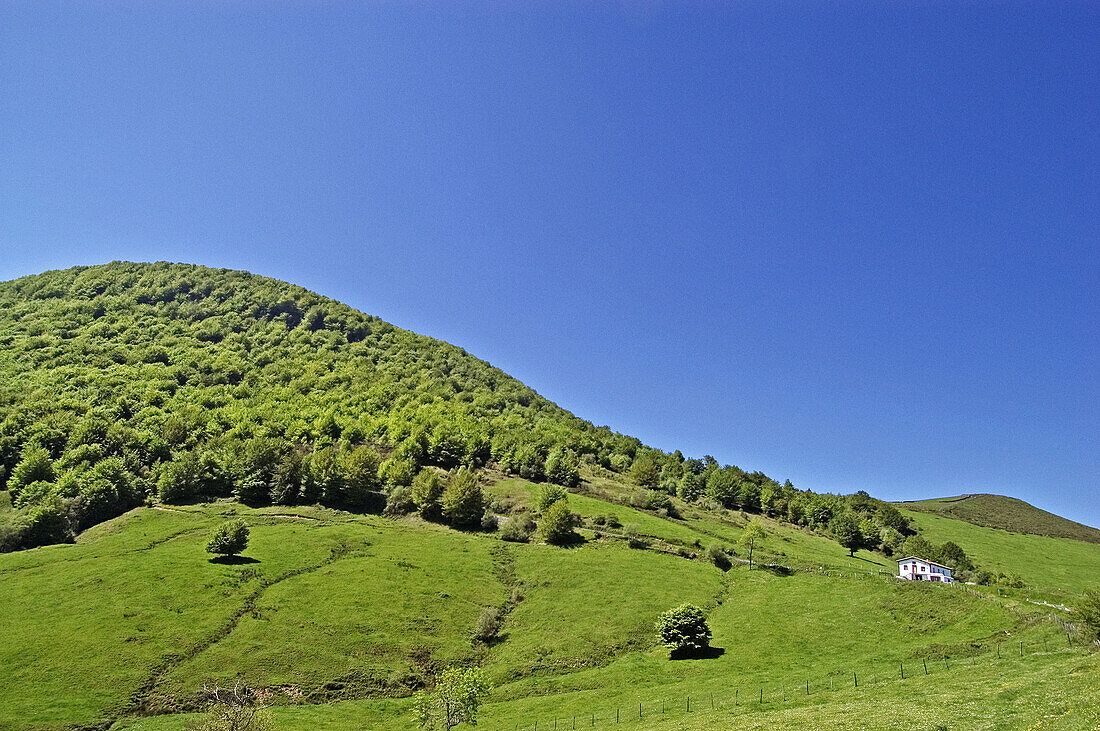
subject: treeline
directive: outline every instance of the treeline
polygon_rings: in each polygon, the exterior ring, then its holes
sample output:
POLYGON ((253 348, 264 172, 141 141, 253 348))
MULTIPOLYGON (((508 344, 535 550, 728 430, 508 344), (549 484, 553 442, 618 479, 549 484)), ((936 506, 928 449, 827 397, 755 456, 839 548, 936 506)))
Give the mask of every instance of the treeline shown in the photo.
POLYGON ((887 556, 916 555, 950 566, 961 574, 961 579, 994 580, 977 571, 972 561, 958 545, 950 542, 937 546, 926 540, 915 526, 893 505, 873 498, 864 491, 849 495, 821 494, 798 489, 788 481, 781 484, 761 472, 747 472, 734 465, 721 466, 712 456, 688 460, 678 451, 669 455, 650 449, 642 453, 629 465, 619 464, 634 482, 648 492, 633 498, 633 506, 655 510, 660 514, 676 517, 668 496, 673 495, 707 509, 725 508, 759 514, 806 528, 833 538, 852 553, 860 549, 880 551, 887 556))

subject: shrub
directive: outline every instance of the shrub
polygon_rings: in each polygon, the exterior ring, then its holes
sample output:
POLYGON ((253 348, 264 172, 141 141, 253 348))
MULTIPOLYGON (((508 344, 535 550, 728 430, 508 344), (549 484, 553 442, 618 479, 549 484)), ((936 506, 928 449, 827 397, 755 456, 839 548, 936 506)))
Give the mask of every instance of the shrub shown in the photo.
POLYGON ((1091 641, 1100 641, 1100 590, 1090 589, 1085 591, 1083 596, 1077 607, 1083 625, 1082 629, 1091 641))
POLYGON ((241 553, 247 546, 249 535, 249 529, 242 519, 234 519, 223 523, 215 529, 207 545, 206 550, 211 553, 221 556, 232 556, 241 553))
POLYGON ((498 527, 498 518, 494 513, 487 509, 485 509, 481 522, 481 530, 488 532, 495 532, 498 527))
POLYGON ((567 501, 556 501, 543 514, 538 526, 540 538, 548 544, 557 545, 564 545, 576 541, 580 536, 573 530, 577 525, 576 517, 569 509, 567 501))
POLYGON ((474 631, 474 641, 487 644, 496 638, 503 625, 504 617, 502 611, 497 607, 487 607, 481 612, 474 631))
POLYGON ((662 644, 675 652, 689 652, 702 650, 709 646, 711 634, 704 612, 697 606, 685 603, 660 615, 655 626, 658 639, 662 644))
POLYGON ((634 483, 645 488, 654 489, 658 487, 660 476, 660 469, 653 457, 644 454, 636 459, 630 469, 630 477, 634 483))
POLYGON ((707 548, 707 557, 712 563, 723 571, 727 571, 731 568, 732 564, 726 550, 717 543, 711 543, 707 548))
POLYGON ((417 508, 413 498, 411 487, 397 485, 391 488, 388 493, 386 499, 386 503, 383 513, 386 517, 394 518, 406 515, 412 512, 417 508))
POLYGON ((440 500, 443 515, 450 525, 458 527, 470 527, 479 526, 483 518, 485 510, 485 501, 477 473, 467 467, 460 467, 452 477, 440 500))
POLYGON ((500 530, 500 536, 502 540, 514 542, 527 542, 535 529, 535 524, 528 517, 517 515, 509 516, 501 525, 500 530))
POLYGON ((632 524, 624 527, 624 532, 627 538, 629 547, 635 549, 643 549, 648 547, 649 543, 649 539, 641 535, 639 526, 632 524))
POLYGON ((541 514, 545 512, 548 508, 557 502, 562 501, 566 501, 568 497, 568 491, 558 485, 548 484, 542 486, 536 499, 536 511, 541 514))

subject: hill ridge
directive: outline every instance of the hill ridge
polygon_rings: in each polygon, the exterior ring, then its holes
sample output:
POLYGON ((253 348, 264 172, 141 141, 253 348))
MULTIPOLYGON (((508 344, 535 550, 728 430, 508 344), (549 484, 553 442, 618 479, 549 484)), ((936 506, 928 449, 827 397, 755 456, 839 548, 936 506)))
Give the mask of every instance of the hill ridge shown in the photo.
POLYGON ((894 504, 916 511, 956 518, 983 527, 1001 529, 1007 531, 1059 538, 1067 538, 1091 543, 1100 544, 1100 529, 1077 522, 1034 506, 1019 498, 991 493, 969 493, 955 496, 912 501, 899 501, 894 504))

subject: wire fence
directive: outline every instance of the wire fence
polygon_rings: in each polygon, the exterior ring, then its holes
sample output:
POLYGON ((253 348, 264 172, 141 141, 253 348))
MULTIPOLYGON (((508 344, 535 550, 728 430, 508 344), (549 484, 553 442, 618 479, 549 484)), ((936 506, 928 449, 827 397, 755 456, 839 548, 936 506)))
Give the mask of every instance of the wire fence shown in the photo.
POLYGON ((560 731, 637 722, 664 716, 722 710, 756 711, 790 706, 826 693, 863 688, 872 688, 979 664, 989 665, 1004 661, 1073 650, 1074 636, 1067 630, 1065 645, 1054 637, 1043 636, 1026 640, 1000 641, 983 648, 980 654, 950 656, 946 655, 923 657, 897 661, 886 660, 833 671, 824 676, 818 675, 776 682, 744 683, 715 692, 704 691, 658 700, 646 699, 563 716, 555 715, 502 719, 492 726, 499 731, 560 731))

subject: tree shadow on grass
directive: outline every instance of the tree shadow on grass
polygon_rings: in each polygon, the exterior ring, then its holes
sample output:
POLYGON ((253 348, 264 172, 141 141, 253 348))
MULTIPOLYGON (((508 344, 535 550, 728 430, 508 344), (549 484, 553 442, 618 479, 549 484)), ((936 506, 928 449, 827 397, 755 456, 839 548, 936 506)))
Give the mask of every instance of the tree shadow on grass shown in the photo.
POLYGON ((261 562, 259 560, 251 557, 235 555, 233 556, 218 556, 208 559, 210 563, 225 565, 242 565, 258 563, 261 562))
POLYGON ((682 648, 674 650, 670 653, 670 659, 675 660, 702 659, 715 659, 725 654, 725 648, 709 646, 701 649, 682 648))

